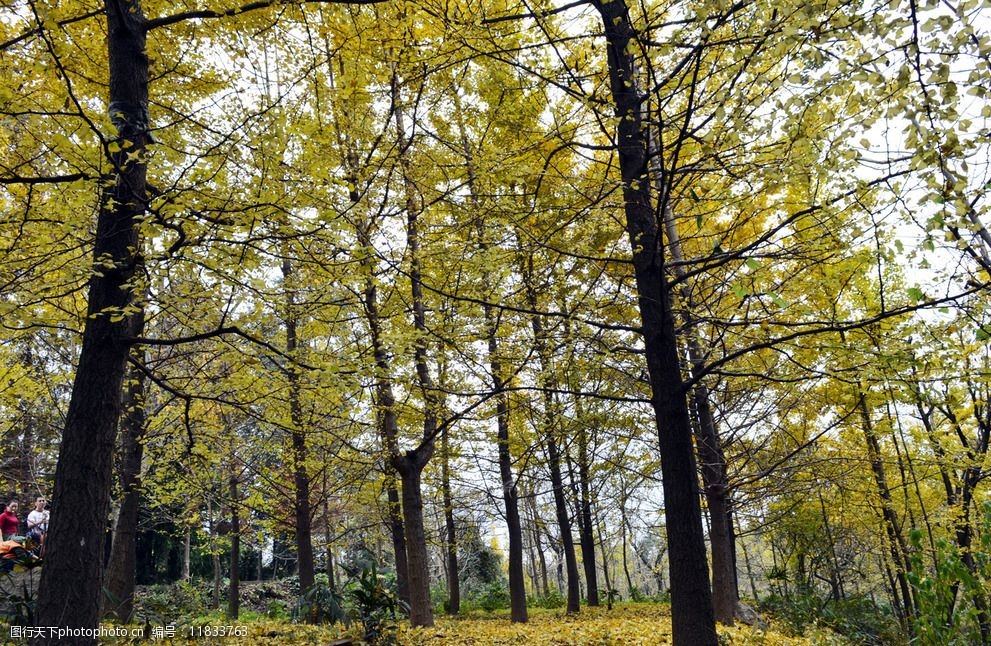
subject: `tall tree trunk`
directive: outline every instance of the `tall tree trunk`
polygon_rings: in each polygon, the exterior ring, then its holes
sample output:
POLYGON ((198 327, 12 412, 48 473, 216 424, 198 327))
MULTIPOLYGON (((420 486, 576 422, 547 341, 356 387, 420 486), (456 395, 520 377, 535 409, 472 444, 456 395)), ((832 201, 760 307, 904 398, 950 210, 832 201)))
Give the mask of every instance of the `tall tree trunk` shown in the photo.
POLYGON ((491 305, 485 304, 484 308, 487 331, 489 361, 497 412, 497 448, 499 469, 502 487, 509 544, 509 557, 508 561, 511 622, 522 623, 528 620, 523 562, 523 540, 519 509, 517 484, 512 469, 512 459, 509 443, 509 406, 499 353, 495 316, 491 305))
POLYGON ((911 564, 908 558, 908 550, 900 526, 887 482, 886 474, 879 443, 862 386, 858 385, 857 406, 861 418, 862 426, 869 462, 881 504, 882 520, 887 537, 890 554, 892 559, 893 573, 902 602, 900 609, 904 623, 909 627, 915 615, 912 592, 908 582, 908 576, 911 571, 911 564))
POLYGON ((403 516, 406 533, 408 580, 410 600, 410 621, 413 626, 432 626, 434 622, 429 593, 429 557, 426 544, 426 535, 423 516, 423 504, 420 480, 423 468, 429 459, 429 451, 425 454, 415 451, 407 451, 405 455, 396 461, 396 465, 402 479, 402 500, 403 516))
MULTIPOLYGON (((407 559, 407 540, 402 515, 402 505, 395 477, 391 473, 387 477, 387 497, 390 533, 394 553, 397 578, 397 593, 400 599, 409 604, 410 600, 409 587, 409 571, 407 559)), ((393 468, 390 463, 389 469, 394 472, 393 468)))
POLYGON ((397 69, 393 68, 391 83, 397 134, 407 216, 407 248, 414 328, 416 333, 414 345, 414 365, 423 403, 423 439, 416 449, 407 451, 402 456, 395 450, 392 462, 402 478, 404 519, 407 536, 407 559, 410 594, 410 621, 413 626, 433 626, 434 620, 429 591, 429 560, 423 523, 422 496, 420 491, 422 471, 433 454, 438 428, 437 417, 440 405, 428 365, 428 357, 425 297, 423 293, 419 220, 422 211, 413 182, 411 164, 408 153, 412 140, 406 136, 402 98, 397 69))
POLYGON ((460 594, 459 567, 457 551, 457 535, 453 509, 453 504, 450 480, 450 447, 448 430, 445 426, 441 436, 442 448, 441 483, 445 523, 445 538, 444 545, 447 568, 448 599, 447 610, 448 614, 455 615, 460 612, 460 594))
POLYGON ((602 523, 597 523, 597 528, 602 555, 603 575, 606 587, 607 608, 612 610, 612 606, 614 591, 614 587, 611 582, 608 563, 608 553, 605 541, 602 523))
MULTIPOLYGON (((511 621, 519 623, 528 621, 523 556, 523 538, 519 510, 517 486, 512 470, 512 458, 509 446, 509 407, 498 347, 498 323, 493 305, 485 300, 483 307, 489 363, 497 412, 497 450, 509 544, 509 556, 508 560, 511 621)), ((470 198, 475 209, 479 210, 479 197, 472 155, 466 131, 459 93, 453 95, 466 165, 470 198)), ((479 239, 478 243, 481 250, 487 249, 483 220, 479 217, 476 221, 479 239)))
POLYGON ((231 473, 229 479, 229 489, 231 512, 231 550, 229 566, 229 577, 228 600, 226 615, 228 619, 237 619, 239 615, 240 585, 240 537, 241 533, 239 507, 240 499, 238 478, 232 455, 231 473))
MULTIPOLYGON (((710 403, 710 392, 704 380, 699 378, 691 393, 691 401, 696 421, 696 449, 700 463, 704 494, 709 512, 713 607, 715 620, 726 625, 733 625, 739 593, 735 567, 735 541, 733 533, 731 491, 726 460, 710 403)), ((683 326, 692 374, 699 377, 704 371, 704 357, 697 336, 693 302, 684 265, 685 259, 678 231, 672 211, 667 203, 662 206, 665 232, 673 263, 673 271, 681 286, 679 293, 682 309, 683 326)), ((663 193, 663 187, 659 148, 655 132, 648 133, 648 144, 650 152, 650 167, 654 173, 654 182, 659 194, 663 193)))
MULTIPOLYGON (((735 554, 730 489, 725 458, 710 406, 708 389, 700 379, 693 390, 692 398, 698 422, 698 432, 696 448, 700 459, 704 493, 710 516, 710 543, 712 558, 712 591, 714 614, 716 620, 726 625, 733 625, 736 607, 739 597, 735 567, 735 554)), ((689 342, 693 373, 701 369, 701 358, 697 343, 693 337, 689 342)))
MULTIPOLYGON (((121 405, 122 387, 131 337, 140 333, 132 316, 117 317, 129 307, 133 308, 132 281, 139 258, 138 223, 146 208, 146 145, 150 142, 148 120, 148 58, 145 51, 145 19, 138 0, 106 0, 110 111, 121 149, 113 155, 116 184, 105 192, 97 219, 93 258, 96 264, 88 285, 87 309, 80 352, 57 461, 45 565, 41 572, 36 611, 37 625, 95 629, 99 620, 103 584, 102 567, 111 488, 112 460, 121 405)), ((34 643, 90 644, 96 641, 88 637, 64 641, 48 635, 36 639, 34 643)))
POLYGON ((564 494, 564 487, 560 464, 560 455, 556 441, 553 435, 548 435, 547 440, 550 473, 555 505, 555 510, 561 537, 567 580, 567 613, 578 613, 580 608, 580 579, 567 505, 564 494))
POLYGON ((578 474, 580 497, 579 501, 580 509, 580 541, 582 552, 582 559, 585 575, 587 591, 587 602, 589 606, 598 606, 600 602, 599 598, 595 554, 595 547, 594 528, 592 520, 592 506, 590 488, 590 473, 588 451, 588 435, 583 423, 581 414, 578 416, 580 427, 578 433, 578 474))
MULTIPOLYGON (((313 587, 315 574, 312 539, 310 493, 311 485, 307 467, 308 450, 306 442, 305 422, 302 409, 300 379, 296 362, 300 348, 298 333, 299 319, 293 283, 293 266, 287 258, 282 264, 286 306, 285 318, 286 334, 286 351, 291 360, 288 367, 289 396, 291 428, 291 461, 294 489, 295 542, 300 593, 304 594, 313 587)), ((307 617, 307 621, 315 621, 316 616, 312 614, 307 617)))
POLYGON ((331 591, 336 591, 337 587, 334 561, 330 520, 330 497, 327 480, 327 469, 324 469, 322 474, 323 482, 322 492, 323 496, 323 509, 325 553, 325 571, 328 578, 328 585, 331 591))
POLYGON ((136 572, 136 542, 140 496, 140 477, 143 452, 143 438, 146 426, 146 418, 144 394, 144 372, 133 370, 126 390, 124 402, 124 415, 121 426, 121 456, 119 468, 119 479, 122 497, 112 542, 111 555, 106 573, 106 593, 103 597, 104 607, 103 616, 112 617, 123 623, 129 623, 132 619, 136 572))
POLYGON ((544 414, 543 423, 543 433, 546 438, 550 476, 555 507, 555 513, 560 533, 567 578, 567 600, 566 611, 570 614, 578 613, 580 609, 580 586, 577 561, 561 471, 561 458, 556 438, 554 398, 552 392, 555 386, 550 358, 542 319, 538 312, 538 292, 534 276, 533 255, 529 254, 523 263, 522 271, 528 304, 533 313, 531 317, 531 326, 534 333, 534 342, 540 364, 540 381, 543 391, 544 414))
POLYGON ((698 489, 697 467, 692 439, 693 435, 677 346, 676 325, 671 307, 670 288, 666 281, 663 250, 650 194, 646 138, 631 46, 637 35, 630 21, 626 0, 592 0, 601 17, 606 38, 611 92, 617 115, 617 151, 622 180, 627 231, 633 251, 633 262, 653 405, 657 422, 670 561, 672 608, 672 637, 675 645, 714 646, 718 643, 716 632, 698 489))
POLYGON ((628 558, 628 522, 626 509, 627 495, 626 485, 624 480, 621 493, 620 506, 620 513, 622 552, 622 565, 627 585, 627 591, 628 595, 633 596, 635 588, 629 569, 628 558))

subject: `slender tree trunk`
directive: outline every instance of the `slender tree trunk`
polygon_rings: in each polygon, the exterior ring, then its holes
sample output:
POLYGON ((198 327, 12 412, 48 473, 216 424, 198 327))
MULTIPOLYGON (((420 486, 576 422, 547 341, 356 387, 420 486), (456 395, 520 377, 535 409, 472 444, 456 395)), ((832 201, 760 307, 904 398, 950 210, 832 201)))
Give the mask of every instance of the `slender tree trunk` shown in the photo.
POLYGON ((410 621, 413 626, 433 626, 434 620, 429 591, 429 560, 423 523, 422 496, 420 491, 422 471, 433 454, 438 425, 437 414, 440 406, 428 365, 428 359, 425 297, 423 293, 419 218, 422 210, 413 183, 408 151, 413 140, 406 138, 403 105, 397 72, 394 68, 391 81, 398 141, 400 149, 399 158, 403 181, 407 216, 407 248, 414 328, 416 332, 414 347, 414 365, 423 403, 423 439, 418 447, 401 455, 395 454, 392 460, 402 479, 404 521, 407 534, 407 558, 410 593, 410 621))
POLYGON ((460 594, 459 567, 457 551, 457 535, 453 509, 453 504, 450 480, 450 447, 448 430, 445 426, 441 436, 442 449, 441 484, 445 523, 445 552, 447 575, 448 594, 447 613, 456 616, 460 611, 460 594))
POLYGON ((495 316, 490 305, 486 304, 484 308, 487 327, 489 361, 497 410, 497 447, 499 468, 502 486, 509 544, 509 585, 512 622, 522 623, 528 620, 523 562, 523 538, 519 510, 517 485, 512 469, 512 458, 509 445, 509 408, 499 355, 495 316))
POLYGON ((140 477, 143 448, 142 440, 146 426, 146 418, 144 396, 144 373, 134 369, 126 389, 121 434, 121 457, 119 469, 119 479, 122 496, 112 543, 111 556, 106 573, 106 593, 104 597, 104 616, 112 617, 123 623, 128 623, 132 619, 136 571, 136 542, 140 494, 140 477))
POLYGON ((635 66, 631 45, 638 35, 631 24, 626 0, 593 0, 593 5, 601 15, 606 40, 611 91, 617 114, 617 149, 622 179, 627 231, 633 251, 633 261, 653 406, 657 422, 670 561, 672 608, 672 635, 675 646, 715 646, 718 642, 716 632, 698 489, 698 478, 689 412, 678 353, 676 328, 668 285, 665 278, 665 262, 654 209, 651 201, 645 130, 634 70, 635 66))
POLYGON ((869 462, 881 504, 882 519, 888 542, 895 578, 902 601, 903 622, 910 626, 915 615, 912 592, 908 582, 908 575, 911 571, 911 565, 908 559, 908 552, 893 503, 887 480, 879 443, 867 405, 866 396, 859 385, 857 407, 860 413, 869 462))
POLYGON ((407 540, 402 515, 402 506, 399 489, 396 485, 395 478, 387 475, 388 479, 387 488, 387 498, 389 510, 389 520, 390 532, 395 559, 395 564, 397 575, 397 591, 399 598, 409 604, 410 602, 409 583, 408 579, 409 571, 407 556, 407 540))
MULTIPOLYGON (((699 379, 692 391, 691 400, 696 420, 696 450, 700 462, 704 494, 709 512, 713 607, 715 620, 726 625, 733 625, 739 593, 736 575, 731 493, 726 460, 710 403, 710 392, 704 380, 699 379)), ((664 226, 676 276, 681 283, 680 295, 684 333, 686 338, 690 365, 693 374, 701 375, 704 368, 704 356, 699 344, 695 327, 694 304, 687 282, 688 278, 683 268, 684 258, 679 234, 671 209, 664 204, 664 226)), ((656 144, 657 138, 654 134, 648 138, 655 183, 660 194, 663 190, 659 148, 656 144)))
POLYGON ((597 528, 602 555, 603 576, 606 587, 607 608, 611 610, 612 606, 614 591, 614 587, 611 582, 608 563, 608 552, 605 541, 602 523, 598 523, 597 528))
POLYGON ((632 596, 635 589, 630 572, 628 562, 628 523, 626 509, 627 496, 624 482, 623 489, 621 493, 620 508, 621 535, 622 549, 622 565, 627 585, 627 591, 628 595, 632 596))
MULTIPOLYGON (((509 408, 498 350, 497 322, 493 306, 487 300, 483 305, 483 309, 488 347, 488 356, 493 385, 494 400, 497 408, 497 449, 509 543, 509 557, 508 562, 511 621, 520 623, 528 621, 523 556, 523 539, 518 502, 517 486, 512 470, 512 458, 509 446, 509 408)), ((456 91, 453 96, 466 164, 470 197, 477 211, 479 205, 477 183, 471 150, 467 136, 459 95, 456 91)), ((477 222, 480 249, 487 249, 483 220, 479 218, 477 222)))
MULTIPOLYGON (((360 254, 359 262, 364 274, 363 304, 371 338, 375 363, 376 415, 380 434, 388 458, 385 468, 387 480, 386 487, 388 507, 389 525, 395 560, 398 597, 411 606, 406 532, 403 524, 401 498, 395 482, 395 475, 399 475, 395 461, 399 459, 398 434, 398 423, 395 408, 395 396, 390 376, 391 370, 388 352, 383 341, 382 323, 378 305, 375 261, 372 253, 372 221, 362 220, 355 225, 359 245, 368 252, 360 254)), ((349 195, 352 206, 358 204, 360 197, 357 187, 359 180, 357 155, 349 149, 346 153, 350 190, 349 195)))
MULTIPOLYGON (((709 392, 701 380, 693 390, 693 402, 699 424, 699 430, 696 447, 701 463, 703 486, 710 517, 710 542, 712 558, 712 590, 714 614, 716 620, 726 625, 733 625, 739 596, 735 568, 735 556, 730 488, 724 455, 709 403, 709 392)), ((690 353, 694 370, 699 370, 701 363, 696 341, 692 338, 688 344, 693 349, 690 353)))
POLYGON ((323 469, 323 509, 325 553, 325 569, 328 579, 328 585, 331 591, 336 591, 337 587, 332 542, 332 535, 330 521, 330 498, 327 480, 327 469, 323 469))
POLYGON ((220 602, 221 576, 222 578, 220 556, 215 543, 216 535, 214 514, 211 500, 207 498, 207 521, 210 539, 213 587, 210 608, 215 609, 219 608, 220 602))
MULTIPOLYGON (((306 441, 305 422, 302 409, 300 380, 296 360, 301 349, 298 334, 299 317, 293 282, 293 268, 291 262, 287 259, 282 262, 283 285, 286 302, 285 322, 286 330, 286 353, 293 361, 289 362, 288 371, 290 417, 292 427, 290 431, 291 446, 290 450, 294 489, 295 542, 300 593, 304 594, 313 587, 315 572, 312 537, 310 493, 311 485, 307 469, 308 449, 306 441)), ((311 622, 317 619, 312 613, 306 619, 311 622)))
POLYGON ((600 602, 599 598, 595 556, 595 549, 594 528, 592 520, 592 508, 589 479, 590 475, 588 451, 588 436, 580 415, 578 423, 582 425, 578 432, 578 473, 580 496, 580 540, 587 591, 587 602, 589 606, 598 606, 600 602))
POLYGON ((231 549, 229 569, 229 579, 228 600, 226 616, 230 619, 237 619, 239 615, 240 587, 240 536, 241 532, 239 511, 240 499, 237 474, 233 462, 229 482, 229 490, 231 509, 231 549))
POLYGON ((567 505, 564 494, 564 487, 560 464, 560 456, 557 444, 552 433, 547 435, 547 444, 552 486, 556 513, 564 556, 564 560, 567 576, 567 612, 571 614, 578 613, 580 609, 580 579, 567 505))
MULTIPOLYGON (((109 77, 109 106, 121 149, 113 155, 116 184, 106 191, 97 218, 93 258, 99 265, 90 278, 81 347, 57 462, 45 562, 41 573, 36 610, 37 625, 95 629, 99 621, 102 593, 106 527, 110 503, 113 453, 121 407, 122 385, 132 336, 142 333, 133 316, 118 316, 133 306, 132 281, 139 258, 138 223, 146 207, 146 146, 149 141, 148 114, 148 58, 145 51, 145 19, 137 0, 105 0, 109 77)), ((92 644, 95 638, 63 640, 47 635, 35 639, 33 643, 92 644)))
POLYGON ((191 528, 187 526, 184 533, 183 556, 182 572, 181 577, 184 582, 188 582, 190 579, 191 549, 191 536, 192 532, 191 528))
POLYGON ((533 520, 533 525, 531 535, 538 559, 539 570, 541 589, 541 594, 545 597, 549 596, 548 574, 546 558, 541 542, 539 529, 541 522, 540 518, 538 517, 535 499, 531 497, 531 509, 533 520))

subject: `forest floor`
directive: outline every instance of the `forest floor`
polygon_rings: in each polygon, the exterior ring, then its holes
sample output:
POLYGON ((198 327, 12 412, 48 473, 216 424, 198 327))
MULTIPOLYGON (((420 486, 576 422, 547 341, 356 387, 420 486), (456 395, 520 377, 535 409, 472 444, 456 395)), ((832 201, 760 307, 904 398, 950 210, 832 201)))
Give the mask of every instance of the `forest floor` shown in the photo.
MULTIPOLYGON (((478 646, 522 644, 529 646, 657 646, 671 643, 671 622, 669 605, 661 603, 617 603, 613 609, 583 607, 579 616, 567 616, 563 610, 531 609, 528 624, 511 624, 507 610, 489 612, 477 611, 459 617, 437 616, 435 627, 414 629, 402 622, 396 631, 377 643, 401 646, 478 646)), ((361 643, 362 628, 359 624, 314 626, 264 618, 225 621, 219 613, 214 621, 206 616, 195 621, 201 625, 241 624, 246 630, 246 635, 220 640, 205 640, 211 644, 258 644, 287 645, 319 644, 326 646, 339 640, 353 638, 355 646, 361 643)), ((721 644, 781 646, 843 645, 852 643, 832 632, 818 629, 801 637, 789 636, 777 629, 773 622, 768 630, 742 625, 718 628, 721 644)), ((204 644, 204 637, 189 636, 189 627, 178 627, 175 639, 151 639, 155 646, 204 644)), ((139 644, 138 640, 119 640, 119 644, 139 644)))
MULTIPOLYGON (((577 616, 569 616, 561 609, 530 608, 530 621, 525 624, 510 623, 508 610, 474 611, 455 617, 438 615, 435 627, 414 629, 402 621, 378 643, 402 646, 479 646, 519 644, 530 646, 586 646, 631 645, 654 646, 671 643, 670 607, 664 603, 619 602, 612 609, 583 607, 577 616)), ((284 595, 284 591, 270 582, 246 586, 242 591, 243 618, 234 621, 226 620, 221 611, 200 610, 176 620, 174 613, 184 604, 174 597, 157 599, 162 605, 140 601, 144 624, 126 627, 140 637, 106 638, 99 641, 108 644, 154 644, 158 646, 204 644, 250 645, 254 644, 289 645, 319 644, 324 646, 351 638, 356 646, 365 642, 360 640, 364 631, 360 624, 310 625, 294 623, 284 616, 273 616, 265 610, 271 610, 273 600, 284 595), (236 628, 235 636, 218 637, 226 628, 228 632, 236 628)), ((779 646, 838 645, 852 643, 827 629, 816 629, 801 636, 791 636, 771 618, 763 617, 771 622, 769 628, 741 625, 718 628, 721 644, 779 646)), ((39 572, 19 574, 8 581, 7 592, 30 590, 36 585, 39 572)), ((25 641, 13 639, 8 625, 1 625, 0 643, 20 644, 25 641)))

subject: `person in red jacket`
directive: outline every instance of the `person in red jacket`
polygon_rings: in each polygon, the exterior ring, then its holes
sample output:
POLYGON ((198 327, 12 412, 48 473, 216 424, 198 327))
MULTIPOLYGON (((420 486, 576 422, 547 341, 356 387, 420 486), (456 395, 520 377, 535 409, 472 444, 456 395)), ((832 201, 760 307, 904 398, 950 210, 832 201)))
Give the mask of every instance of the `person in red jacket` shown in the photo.
POLYGON ((10 537, 18 534, 19 524, 19 520, 17 516, 18 505, 17 501, 10 501, 6 507, 5 511, 0 516, 0 532, 5 540, 10 537))

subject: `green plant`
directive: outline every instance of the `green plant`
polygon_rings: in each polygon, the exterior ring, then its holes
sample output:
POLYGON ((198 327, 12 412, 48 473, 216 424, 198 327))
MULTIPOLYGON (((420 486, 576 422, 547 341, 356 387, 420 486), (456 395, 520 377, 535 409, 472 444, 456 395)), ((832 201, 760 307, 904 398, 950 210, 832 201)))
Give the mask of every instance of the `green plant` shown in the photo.
POLYGON ((529 601, 530 605, 534 607, 548 609, 555 609, 564 607, 566 601, 559 591, 555 590, 549 590, 547 594, 538 596, 529 601))
POLYGON ((492 612, 496 610, 508 608, 510 601, 508 591, 504 586, 501 581, 494 581, 486 585, 472 600, 472 604, 488 612, 492 612))
POLYGON ((266 616, 271 619, 278 620, 285 620, 289 619, 289 613, 287 610, 286 604, 282 601, 277 599, 273 599, 268 602, 266 609, 266 616))
POLYGON ((18 581, 11 572, 7 572, 0 576, 0 612, 6 621, 12 625, 29 626, 34 624, 35 595, 33 585, 29 585, 29 580, 25 579, 18 581))
POLYGON ((909 534, 913 550, 908 578, 916 593, 917 611, 914 621, 918 644, 927 645, 958 645, 982 643, 983 637, 980 629, 979 606, 988 604, 988 591, 991 587, 991 563, 987 556, 991 551, 991 503, 984 504, 978 545, 971 547, 971 561, 969 565, 957 546, 944 539, 936 540, 935 569, 928 570, 923 558, 922 532, 915 528, 909 534))
POLYGON ((350 623, 348 615, 344 607, 344 597, 330 586, 326 574, 321 577, 318 576, 313 586, 297 597, 297 601, 292 612, 293 621, 302 621, 307 619, 314 623, 350 623))
POLYGON ((176 622, 180 617, 191 616, 201 613, 203 608, 208 605, 207 600, 208 595, 205 589, 191 582, 179 582, 174 584, 150 586, 141 594, 136 596, 134 616, 136 620, 154 625, 162 625, 176 622))
POLYGON ((395 644, 398 626, 398 613, 408 611, 404 603, 399 600, 394 590, 386 584, 385 578, 379 575, 373 562, 370 567, 363 569, 346 587, 345 595, 350 603, 351 609, 361 623, 364 631, 364 640, 373 644, 395 644))

